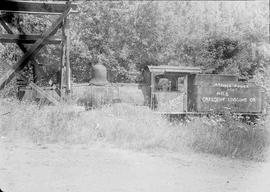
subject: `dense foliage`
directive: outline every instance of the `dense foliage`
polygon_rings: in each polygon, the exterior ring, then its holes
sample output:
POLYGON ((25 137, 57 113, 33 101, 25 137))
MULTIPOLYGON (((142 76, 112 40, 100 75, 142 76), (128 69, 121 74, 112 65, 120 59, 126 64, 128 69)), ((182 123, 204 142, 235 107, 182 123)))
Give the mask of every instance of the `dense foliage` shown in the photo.
MULTIPOLYGON (((110 72, 110 80, 116 82, 133 82, 139 79, 139 71, 146 65, 158 65, 162 64, 169 65, 200 66, 213 73, 232 73, 251 79, 259 69, 266 67, 257 53, 257 47, 268 40, 268 3, 263 1, 253 2, 238 1, 234 2, 212 2, 205 1, 199 2, 179 1, 103 1, 84 1, 79 6, 79 13, 69 16, 71 28, 70 32, 72 45, 71 50, 71 58, 72 70, 75 82, 88 82, 91 78, 91 66, 100 62, 107 66, 110 72)), ((35 70, 38 75, 38 82, 45 83, 50 79, 55 79, 55 72, 59 70, 60 58, 60 46, 51 45, 43 48, 36 58, 39 64, 34 67, 30 64, 25 70, 28 74, 35 70)), ((13 28, 17 27, 20 33, 40 33, 49 27, 56 16, 18 15, 5 15, 5 19, 10 23, 13 28)), ((2 63, 12 64, 17 61, 21 54, 15 45, 6 44, 0 46, 2 63)))

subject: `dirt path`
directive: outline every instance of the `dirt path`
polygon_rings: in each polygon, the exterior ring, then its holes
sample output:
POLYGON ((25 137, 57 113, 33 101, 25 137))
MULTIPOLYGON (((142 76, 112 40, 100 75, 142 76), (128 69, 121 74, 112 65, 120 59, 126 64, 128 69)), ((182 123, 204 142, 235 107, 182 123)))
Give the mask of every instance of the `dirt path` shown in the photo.
POLYGON ((244 192, 247 191, 261 191, 270 192, 270 165, 266 163, 243 162, 199 154, 149 153, 142 153, 123 150, 101 145, 95 146, 78 145, 74 146, 54 145, 36 146, 28 144, 11 144, 7 142, 0 142, 0 186, 3 191, 8 192, 64 192, 68 191, 77 192, 131 192, 135 191, 150 192, 190 192, 211 192, 234 191, 244 192))

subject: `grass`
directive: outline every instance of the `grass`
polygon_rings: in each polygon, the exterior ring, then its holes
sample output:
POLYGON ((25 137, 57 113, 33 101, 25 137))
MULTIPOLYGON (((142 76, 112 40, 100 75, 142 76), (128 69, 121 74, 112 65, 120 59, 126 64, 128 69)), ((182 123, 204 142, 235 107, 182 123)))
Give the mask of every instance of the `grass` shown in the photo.
POLYGON ((146 107, 138 107, 128 104, 122 103, 87 111, 80 111, 78 107, 65 105, 56 107, 48 106, 39 107, 35 104, 6 100, 0 100, 0 135, 12 139, 26 139, 36 143, 72 143, 70 144, 101 142, 106 142, 121 147, 139 150, 158 149, 163 149, 171 151, 193 150, 193 151, 251 160, 262 161, 266 159, 269 143, 269 118, 257 125, 250 125, 244 124, 228 116, 226 117, 194 118, 189 122, 185 124, 177 122, 170 122, 159 115, 154 113, 146 107))
POLYGON ((193 150, 203 152, 236 158, 254 160, 260 161, 266 159, 268 154, 269 142, 269 127, 270 123, 269 119, 255 125, 253 124, 247 124, 239 121, 230 116, 226 115, 226 117, 219 117, 215 116, 208 118, 201 118, 197 119, 191 123, 191 127, 193 138, 191 144, 193 150))

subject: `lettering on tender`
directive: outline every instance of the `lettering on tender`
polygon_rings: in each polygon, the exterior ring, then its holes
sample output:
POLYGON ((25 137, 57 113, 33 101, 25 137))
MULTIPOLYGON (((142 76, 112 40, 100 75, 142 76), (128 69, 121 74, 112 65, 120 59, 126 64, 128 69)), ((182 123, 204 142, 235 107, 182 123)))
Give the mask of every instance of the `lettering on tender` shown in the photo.
POLYGON ((247 85, 233 84, 218 83, 216 83, 215 82, 214 87, 218 87, 231 88, 249 88, 249 86, 247 85))

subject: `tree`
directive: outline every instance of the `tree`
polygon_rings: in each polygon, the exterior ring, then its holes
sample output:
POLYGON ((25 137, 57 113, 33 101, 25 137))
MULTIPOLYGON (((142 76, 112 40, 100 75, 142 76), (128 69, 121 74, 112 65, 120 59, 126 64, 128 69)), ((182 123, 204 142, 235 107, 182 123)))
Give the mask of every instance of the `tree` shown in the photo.
MULTIPOLYGON (((252 57, 252 46, 259 42, 267 41, 268 31, 268 6, 266 2, 203 2, 151 1, 84 1, 79 7, 79 13, 70 15, 71 52, 70 56, 73 76, 74 74, 75 82, 88 82, 91 78, 91 66, 101 62, 108 68, 110 75, 110 80, 114 82, 130 82, 135 80, 131 74, 139 71, 146 65, 167 65, 200 66, 208 69, 213 68, 213 73, 231 73, 251 77, 260 66, 260 62, 252 57)), ((25 33, 40 33, 51 25, 54 16, 36 16, 24 15, 14 21, 21 31, 25 33)), ((43 76, 52 77, 59 66, 60 47, 52 46, 46 46, 37 57, 38 62, 45 65, 40 70, 43 76)), ((2 49, 2 59, 8 59, 13 62, 17 58, 6 55, 11 47, 7 46, 2 49)))

